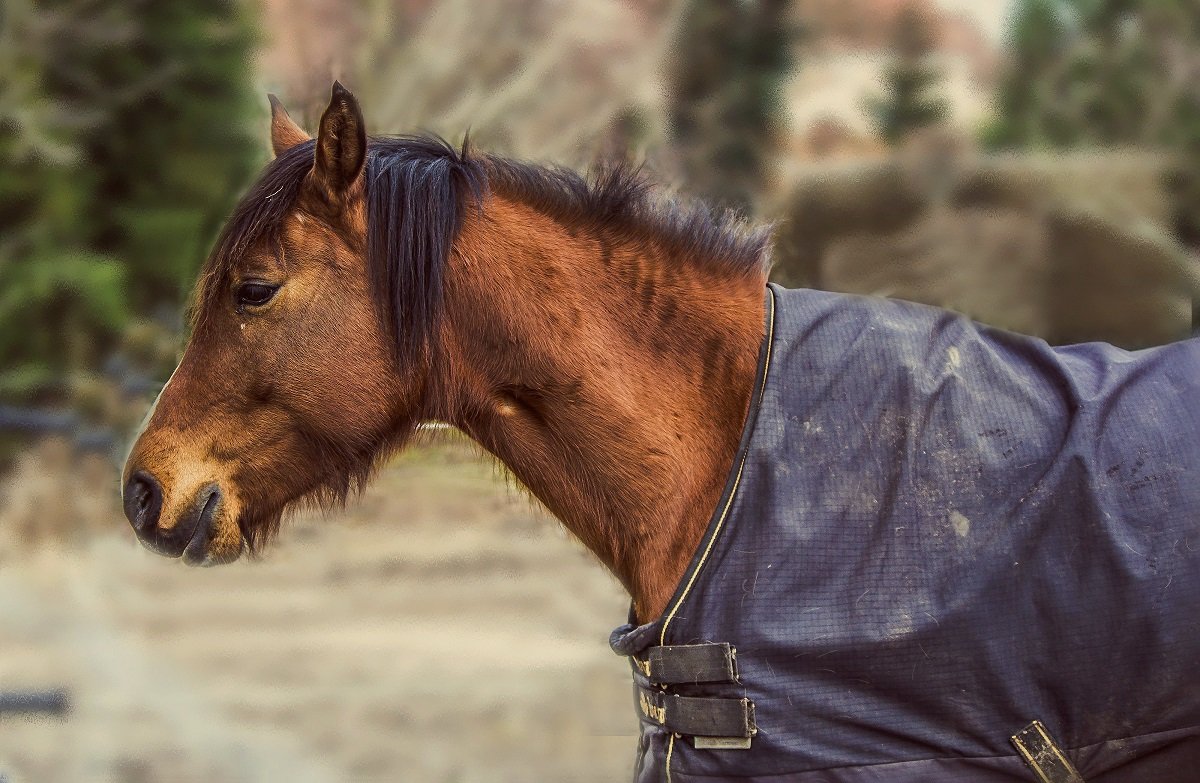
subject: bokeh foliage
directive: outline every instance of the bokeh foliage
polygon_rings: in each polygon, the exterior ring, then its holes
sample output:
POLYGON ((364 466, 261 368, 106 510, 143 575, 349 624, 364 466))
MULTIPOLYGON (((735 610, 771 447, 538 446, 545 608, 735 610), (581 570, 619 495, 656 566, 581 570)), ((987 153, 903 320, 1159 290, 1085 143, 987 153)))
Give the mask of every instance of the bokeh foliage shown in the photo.
POLYGON ((668 123, 680 162, 681 175, 689 190, 715 204, 752 213, 758 196, 763 192, 784 123, 783 84, 794 67, 795 41, 799 33, 789 13, 788 0, 687 0, 669 64, 669 90, 668 123))
POLYGON ((890 145, 898 144, 910 134, 946 119, 949 113, 948 101, 938 93, 942 76, 932 59, 935 47, 931 24, 923 10, 911 4, 901 10, 896 20, 891 43, 893 61, 883 73, 884 92, 872 101, 870 106, 877 132, 890 145))
MULTIPOLYGON (((259 7, 243 0, 3 0, 0 10, 0 403, 75 404, 76 382, 121 353, 163 354, 154 323, 167 335, 179 330, 187 289, 230 203, 266 155, 260 138, 266 110, 253 88, 259 7)), ((688 192, 722 205, 765 216, 772 173, 788 154, 784 88, 805 56, 819 57, 819 27, 787 0, 655 0, 633 9, 629 4, 539 2, 480 4, 436 0, 406 16, 394 0, 375 0, 356 10, 330 1, 329 12, 346 25, 348 75, 380 131, 430 128, 457 140, 468 125, 481 146, 505 154, 583 165, 607 135, 625 150, 650 137, 655 161, 688 192)), ((1193 163, 1178 177, 1179 233, 1200 247, 1200 184, 1200 122, 1200 7, 1192 0, 1015 0, 995 118, 986 136, 992 146, 1030 150, 1122 144, 1183 150, 1193 163)), ((895 140, 941 116, 928 30, 901 15, 876 113, 882 135, 895 140)), ((314 84, 285 96, 290 102, 322 99, 334 66, 313 57, 314 84)), ((795 223, 847 217, 817 206, 795 223)), ((167 361, 155 365, 152 375, 165 376, 167 361)))
POLYGON ((39 403, 71 401, 71 387, 114 354, 132 320, 150 320, 177 327, 187 293, 212 237, 237 193, 266 154, 249 120, 255 115, 251 62, 256 36, 251 7, 233 0, 196 3, 185 0, 6 0, 0 15, 0 331, 0 402, 39 403))
POLYGON ((998 91, 996 116, 984 139, 993 147, 1056 149, 1083 146, 1138 146, 1164 148, 1181 153, 1181 170, 1175 186, 1181 204, 1177 231, 1193 245, 1200 245, 1200 5, 1193 0, 1018 0, 1011 18, 1008 42, 1009 66, 998 91))

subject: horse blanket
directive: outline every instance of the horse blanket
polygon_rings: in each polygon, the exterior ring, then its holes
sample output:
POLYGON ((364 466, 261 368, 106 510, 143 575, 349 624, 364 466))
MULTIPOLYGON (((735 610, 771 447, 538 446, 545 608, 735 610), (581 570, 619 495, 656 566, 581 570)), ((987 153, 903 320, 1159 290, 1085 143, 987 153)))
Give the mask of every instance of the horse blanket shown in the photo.
POLYGON ((771 287, 756 393, 727 486, 692 562, 663 616, 647 625, 614 630, 612 648, 632 659, 641 726, 636 781, 796 783, 1010 782, 1039 780, 1025 754, 1039 764, 1046 781, 1200 781, 1200 339, 1131 353, 1102 343, 1062 347, 978 325, 958 315, 911 303, 771 287), (1030 741, 1013 739, 1037 720, 1047 742, 1030 741))

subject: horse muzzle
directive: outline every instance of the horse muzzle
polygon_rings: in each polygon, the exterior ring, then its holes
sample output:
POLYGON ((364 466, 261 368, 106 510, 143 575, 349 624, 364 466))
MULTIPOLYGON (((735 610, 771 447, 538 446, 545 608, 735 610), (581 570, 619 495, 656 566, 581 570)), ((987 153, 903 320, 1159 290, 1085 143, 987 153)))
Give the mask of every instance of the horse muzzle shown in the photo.
POLYGON ((125 514, 141 543, 155 553, 172 558, 180 558, 189 565, 213 565, 234 560, 240 552, 231 555, 213 556, 209 550, 213 541, 218 517, 222 510, 223 497, 218 484, 205 485, 177 517, 168 524, 163 518, 164 496, 162 485, 151 473, 140 469, 132 474, 124 488, 123 501, 125 514))

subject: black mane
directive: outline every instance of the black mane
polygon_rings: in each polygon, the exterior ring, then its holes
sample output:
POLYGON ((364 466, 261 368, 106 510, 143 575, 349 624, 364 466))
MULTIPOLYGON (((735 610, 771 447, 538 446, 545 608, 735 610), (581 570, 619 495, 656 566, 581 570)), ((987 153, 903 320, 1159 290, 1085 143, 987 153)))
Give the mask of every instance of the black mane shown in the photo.
MULTIPOLYGON (((763 274, 767 266, 768 228, 749 229, 736 215, 715 213, 701 205, 685 205, 653 197, 649 183, 635 170, 623 166, 603 167, 589 180, 566 168, 537 165, 457 150, 441 139, 423 136, 371 137, 365 171, 368 208, 368 265, 376 299, 396 331, 396 352, 403 365, 421 355, 441 315, 444 267, 467 210, 479 206, 488 190, 525 203, 567 225, 600 233, 618 232, 662 244, 679 256, 733 275, 763 274)), ((243 255, 260 242, 277 242, 285 217, 291 212, 314 157, 314 141, 294 146, 274 159, 235 209, 223 230, 203 273, 201 291, 205 300, 220 294, 230 273, 243 255)))
POLYGON ((368 265, 377 302, 384 303, 386 321, 395 325, 397 357, 403 366, 424 352, 442 312, 444 271, 452 246, 460 230, 465 209, 481 204, 487 187, 487 176, 481 161, 468 156, 465 143, 461 154, 442 140, 428 137, 389 137, 372 139, 368 146, 366 170, 368 214, 368 265))

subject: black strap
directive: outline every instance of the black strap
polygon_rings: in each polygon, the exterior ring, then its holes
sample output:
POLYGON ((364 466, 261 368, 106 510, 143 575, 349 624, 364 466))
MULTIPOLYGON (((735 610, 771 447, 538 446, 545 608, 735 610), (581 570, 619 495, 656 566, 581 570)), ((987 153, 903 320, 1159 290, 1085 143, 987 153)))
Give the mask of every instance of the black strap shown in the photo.
POLYGON ((639 687, 639 705, 643 713, 651 720, 672 732, 693 737, 749 738, 755 735, 757 731, 754 719, 754 704, 748 699, 697 697, 687 697, 639 687))
POLYGON ((661 646, 649 648, 644 662, 639 662, 643 672, 652 683, 666 685, 711 683, 737 683, 737 674, 735 649, 728 643, 705 643, 705 644, 661 646))

